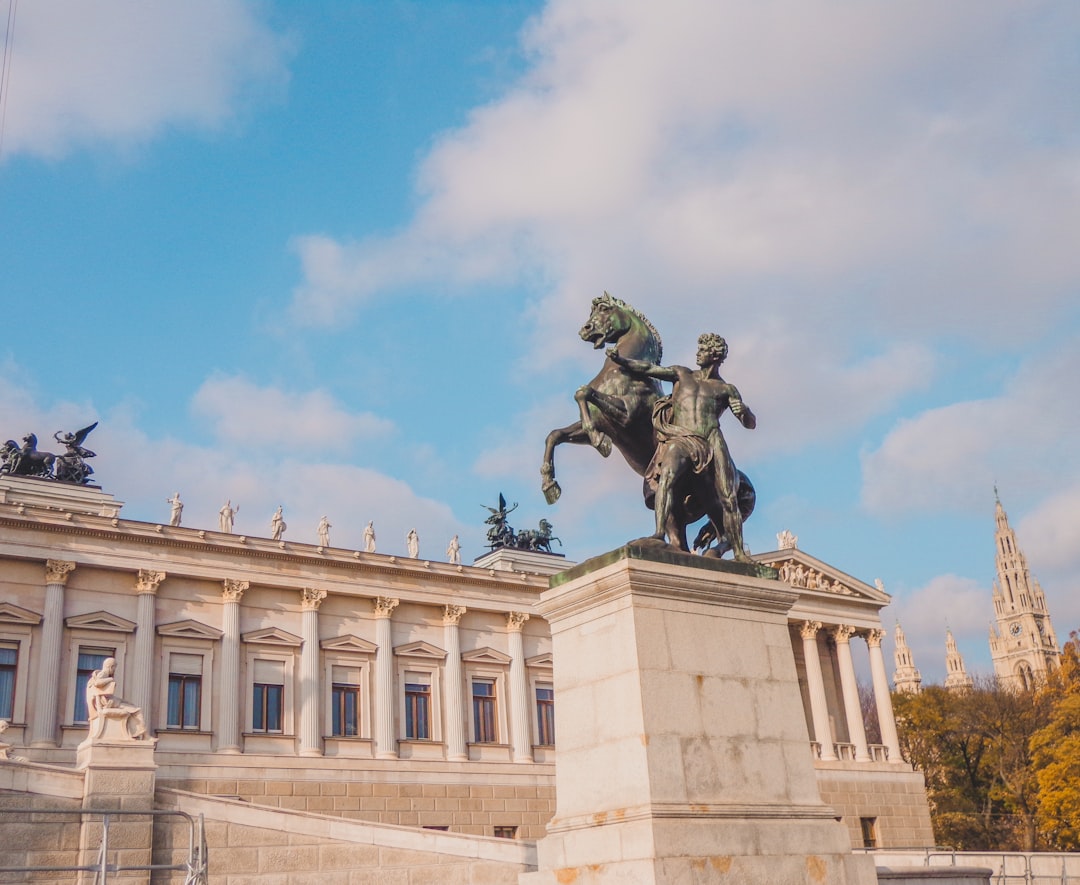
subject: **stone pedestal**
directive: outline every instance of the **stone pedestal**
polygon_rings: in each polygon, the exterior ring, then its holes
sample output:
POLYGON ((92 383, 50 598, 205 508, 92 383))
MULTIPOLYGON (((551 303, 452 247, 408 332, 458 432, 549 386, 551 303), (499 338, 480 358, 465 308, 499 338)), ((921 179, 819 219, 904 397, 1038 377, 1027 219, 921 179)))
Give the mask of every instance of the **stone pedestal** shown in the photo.
POLYGON ((771 569, 661 551, 625 547, 556 576, 537 607, 552 630, 557 721, 556 813, 538 847, 539 871, 521 875, 523 885, 575 882, 579 885, 648 885, 666 883, 749 885, 875 885, 873 859, 851 854, 848 834, 819 796, 785 617, 797 594, 775 579, 771 569))
MULTIPOLYGON (((156 764, 153 758, 157 739, 135 739, 131 737, 130 710, 105 708, 94 721, 93 733, 77 747, 77 767, 85 771, 83 809, 87 811, 110 812, 114 811, 139 812, 153 810, 156 764)), ((153 823, 149 816, 120 815, 109 819, 108 862, 126 866, 145 866, 151 862, 153 823)), ((80 836, 80 864, 96 863, 102 836, 102 818, 91 815, 83 820, 80 836)), ((110 874, 109 881, 131 885, 147 885, 150 880, 149 870, 110 874)), ((92 873, 81 873, 80 885, 90 885, 95 881, 92 873)))

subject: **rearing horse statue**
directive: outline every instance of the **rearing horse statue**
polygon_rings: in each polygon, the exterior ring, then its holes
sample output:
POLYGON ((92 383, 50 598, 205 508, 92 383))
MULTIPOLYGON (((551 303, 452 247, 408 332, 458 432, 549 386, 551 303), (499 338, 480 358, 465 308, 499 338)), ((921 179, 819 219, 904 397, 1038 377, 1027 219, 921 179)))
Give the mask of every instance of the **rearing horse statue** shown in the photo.
MULTIPOLYGON (((571 425, 553 430, 547 436, 541 471, 542 487, 547 503, 554 504, 562 494, 555 477, 554 448, 563 443, 590 444, 606 458, 615 447, 638 476, 644 476, 657 446, 657 437, 652 418, 653 406, 662 393, 658 381, 633 375, 606 357, 601 371, 588 383, 574 392, 581 418, 571 425)), ((598 349, 617 343, 620 355, 630 359, 659 364, 662 358, 662 343, 656 328, 638 310, 605 292, 602 296, 593 299, 589 318, 579 331, 580 337, 598 349)), ((753 511, 756 498, 753 486, 741 471, 737 471, 738 483, 737 502, 744 521, 753 511)), ((683 525, 699 520, 706 508, 692 498, 683 503, 683 525)), ((647 481, 644 486, 646 505, 653 508, 652 492, 647 481)), ((720 536, 716 556, 725 549, 725 539, 720 536)), ((716 537, 722 528, 718 526, 711 534, 716 537)), ((708 537, 704 529, 699 538, 708 537)))
MULTIPOLYGON (((554 448, 562 443, 591 444, 606 458, 614 445, 637 474, 643 475, 657 446, 651 418, 652 405, 661 394, 659 383, 652 379, 639 379, 606 357, 601 372, 574 393, 581 419, 570 425, 551 431, 547 437, 541 472, 545 497, 549 504, 554 504, 561 495, 561 489, 554 477, 554 448)), ((662 358, 662 342, 656 329, 640 312, 606 292, 593 300, 590 316, 578 333, 596 349, 618 342, 620 352, 629 358, 659 363, 662 358)))

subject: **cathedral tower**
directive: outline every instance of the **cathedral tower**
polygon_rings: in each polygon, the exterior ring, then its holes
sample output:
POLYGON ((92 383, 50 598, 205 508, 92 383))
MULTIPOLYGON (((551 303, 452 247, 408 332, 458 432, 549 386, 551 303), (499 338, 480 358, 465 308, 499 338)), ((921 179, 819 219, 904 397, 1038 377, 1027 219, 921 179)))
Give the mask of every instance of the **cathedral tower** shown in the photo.
POLYGON ((1043 592, 1037 581, 1031 578, 1028 567, 995 489, 996 511, 996 580, 992 589, 996 623, 990 630, 990 648, 996 676, 1002 685, 1027 689, 1057 666, 1060 655, 1043 592))
POLYGON ((895 668, 893 679, 895 692, 919 693, 921 685, 921 675, 914 665, 912 655, 901 627, 898 623, 895 628, 895 668))
POLYGON ((964 690, 973 687, 974 682, 973 677, 966 672, 962 656, 959 652, 951 630, 946 629, 946 666, 947 674, 944 687, 950 690, 964 690))

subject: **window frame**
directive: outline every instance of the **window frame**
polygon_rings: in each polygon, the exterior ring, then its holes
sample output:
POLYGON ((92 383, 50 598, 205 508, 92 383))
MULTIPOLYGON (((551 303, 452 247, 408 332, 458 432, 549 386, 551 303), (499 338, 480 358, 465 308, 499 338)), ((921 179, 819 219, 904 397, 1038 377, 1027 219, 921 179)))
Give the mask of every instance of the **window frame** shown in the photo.
POLYGON ((214 728, 214 693, 215 651, 222 632, 191 620, 161 625, 156 628, 161 642, 156 659, 161 662, 157 696, 160 700, 154 717, 157 724, 157 731, 170 733, 205 734, 212 733, 214 728), (171 661, 173 653, 202 657, 201 680, 201 693, 199 707, 199 729, 181 728, 168 725, 168 708, 169 684, 172 671, 171 661))
POLYGON ((533 695, 533 706, 535 737, 534 745, 540 747, 555 747, 555 713, 554 686, 552 681, 538 678, 530 681, 533 695), (545 719, 550 719, 550 741, 544 741, 544 731, 547 730, 543 724, 545 719), (551 697, 542 701, 538 693, 543 690, 551 692, 551 697), (546 717, 541 714, 542 704, 550 711, 546 717))
POLYGON ((378 649, 374 644, 355 636, 350 635, 321 641, 320 645, 322 652, 322 689, 323 730, 324 739, 352 741, 372 739, 373 657, 378 649), (359 669, 359 682, 355 684, 359 691, 357 706, 358 726, 356 735, 334 734, 333 727, 334 701, 334 685, 351 683, 336 683, 333 676, 335 667, 359 669))
POLYGON ((285 663, 280 661, 269 661, 265 658, 259 657, 254 660, 277 664, 281 663, 281 682, 261 682, 251 681, 250 701, 251 713, 248 719, 250 726, 248 733, 255 735, 285 735, 285 691, 287 675, 285 663), (271 708, 270 699, 277 694, 276 700, 278 716, 276 727, 271 727, 269 719, 271 708), (256 706, 256 699, 259 695, 263 696, 261 706, 263 727, 257 727, 255 722, 256 706))
MULTIPOLYGON (((549 651, 526 659, 530 697, 530 726, 533 748, 554 749, 556 743, 546 744, 541 742, 540 726, 538 713, 537 690, 541 686, 551 689, 553 693, 552 708, 553 726, 555 713, 553 657, 549 651)), ((553 739, 558 739, 553 728, 553 739)))
POLYGON ((470 692, 471 707, 472 743, 481 744, 498 744, 500 735, 499 730, 499 717, 500 707, 498 691, 498 681, 495 677, 472 674, 468 681, 470 692), (477 694, 477 686, 490 687, 490 693, 477 694))
POLYGON ((431 742, 433 740, 434 726, 432 713, 433 707, 433 684, 434 680, 431 672, 423 669, 405 670, 402 679, 402 691, 404 698, 404 709, 402 723, 403 740, 431 742), (426 698, 424 721, 426 725, 427 734, 410 734, 410 720, 415 724, 417 720, 416 714, 410 715, 414 704, 410 702, 410 698, 426 698), (427 692, 409 691, 411 685, 426 686, 427 692), (427 682, 418 681, 417 676, 427 682))
POLYGON ((416 642, 394 648, 396 677, 395 689, 398 721, 396 731, 399 740, 424 744, 437 744, 443 742, 443 709, 442 690, 443 666, 446 656, 445 651, 427 642, 416 642), (430 706, 429 717, 431 734, 428 738, 412 738, 406 736, 406 672, 426 674, 429 678, 430 692, 430 706))
POLYGON ((165 729, 171 731, 194 732, 203 731, 202 725, 205 702, 205 680, 204 676, 205 662, 204 656, 196 652, 188 651, 163 651, 161 657, 166 663, 165 671, 166 689, 164 708, 165 729), (173 658, 176 654, 199 659, 196 673, 179 672, 173 665, 173 658), (198 694, 194 709, 196 722, 190 726, 185 721, 189 706, 187 695, 189 682, 195 686, 198 694), (174 677, 178 678, 180 687, 177 707, 179 715, 179 723, 169 723, 172 701, 174 677))
POLYGON ((0 661, 0 672, 6 672, 9 666, 11 674, 9 695, 6 697, 0 693, 0 718, 6 719, 10 723, 15 721, 15 708, 20 670, 20 645, 19 641, 13 641, 0 638, 0 652, 11 651, 13 660, 9 664, 0 661))
POLYGON ((507 720, 508 696, 508 665, 471 662, 466 657, 464 670, 465 684, 468 691, 467 716, 467 733, 470 739, 467 743, 472 746, 507 746, 510 732, 507 720), (487 741, 475 740, 479 733, 473 691, 473 685, 476 680, 488 681, 494 685, 494 698, 495 740, 487 741))
MULTIPOLYGON (((97 671, 97 667, 93 667, 88 670, 80 668, 79 659, 86 655, 101 659, 97 663, 100 668, 109 657, 115 659, 116 649, 101 645, 96 646, 86 645, 80 645, 77 650, 75 665, 75 689, 71 714, 73 724, 77 726, 89 726, 89 710, 85 699, 86 689, 91 676, 97 671), (83 719, 76 718, 76 706, 81 706, 86 714, 87 718, 83 719), (86 681, 80 685, 80 676, 86 672, 86 681)), ((113 675, 117 684, 116 694, 122 697, 119 690, 119 662, 113 675)))
MULTIPOLYGON (((299 646, 299 636, 294 644, 291 637, 283 642, 276 634, 267 634, 268 641, 263 640, 263 630, 256 635, 249 634, 243 638, 245 650, 245 669, 243 679, 245 689, 243 734, 261 737, 278 737, 285 736, 296 737, 296 698, 295 689, 296 667, 296 650, 299 646), (282 713, 281 731, 252 731, 254 720, 255 663, 260 660, 284 664, 281 705, 282 713)), ((282 632, 281 636, 290 636, 282 632)))
POLYGON ((123 697, 126 673, 125 666, 129 633, 111 629, 100 629, 70 626, 70 617, 67 634, 66 682, 64 696, 64 713, 61 721, 62 727, 77 728, 88 728, 88 721, 76 721, 74 717, 76 698, 78 694, 77 680, 78 658, 81 648, 94 649, 113 649, 112 656, 116 661, 115 677, 117 695, 123 697))

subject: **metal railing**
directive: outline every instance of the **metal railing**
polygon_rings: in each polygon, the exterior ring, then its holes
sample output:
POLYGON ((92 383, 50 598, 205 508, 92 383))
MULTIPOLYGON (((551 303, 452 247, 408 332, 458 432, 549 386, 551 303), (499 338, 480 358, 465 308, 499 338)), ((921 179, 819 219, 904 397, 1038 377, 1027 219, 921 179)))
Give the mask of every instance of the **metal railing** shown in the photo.
MULTIPOLYGON (((80 828, 88 819, 101 819, 102 833, 96 861, 92 864, 63 866, 0 866, 0 873, 28 872, 85 872, 94 874, 93 885, 108 885, 110 873, 169 871, 184 873, 184 885, 208 885, 207 851, 203 815, 195 817, 185 812, 173 810, 74 810, 0 807, 0 815, 23 815, 29 820, 51 815, 78 816, 80 828), (181 818, 187 822, 188 846, 186 861, 174 864, 123 865, 110 861, 109 832, 112 821, 122 817, 140 817, 154 819, 165 817, 181 818)), ((151 835, 146 847, 151 853, 153 839, 151 835)))
POLYGON ((891 851, 914 860, 920 856, 924 867, 962 866, 975 866, 988 867, 993 870, 991 885, 1080 885, 1080 853, 1032 852, 961 851, 940 846, 932 848, 905 848, 863 849, 862 853, 871 854, 888 862, 891 851))

